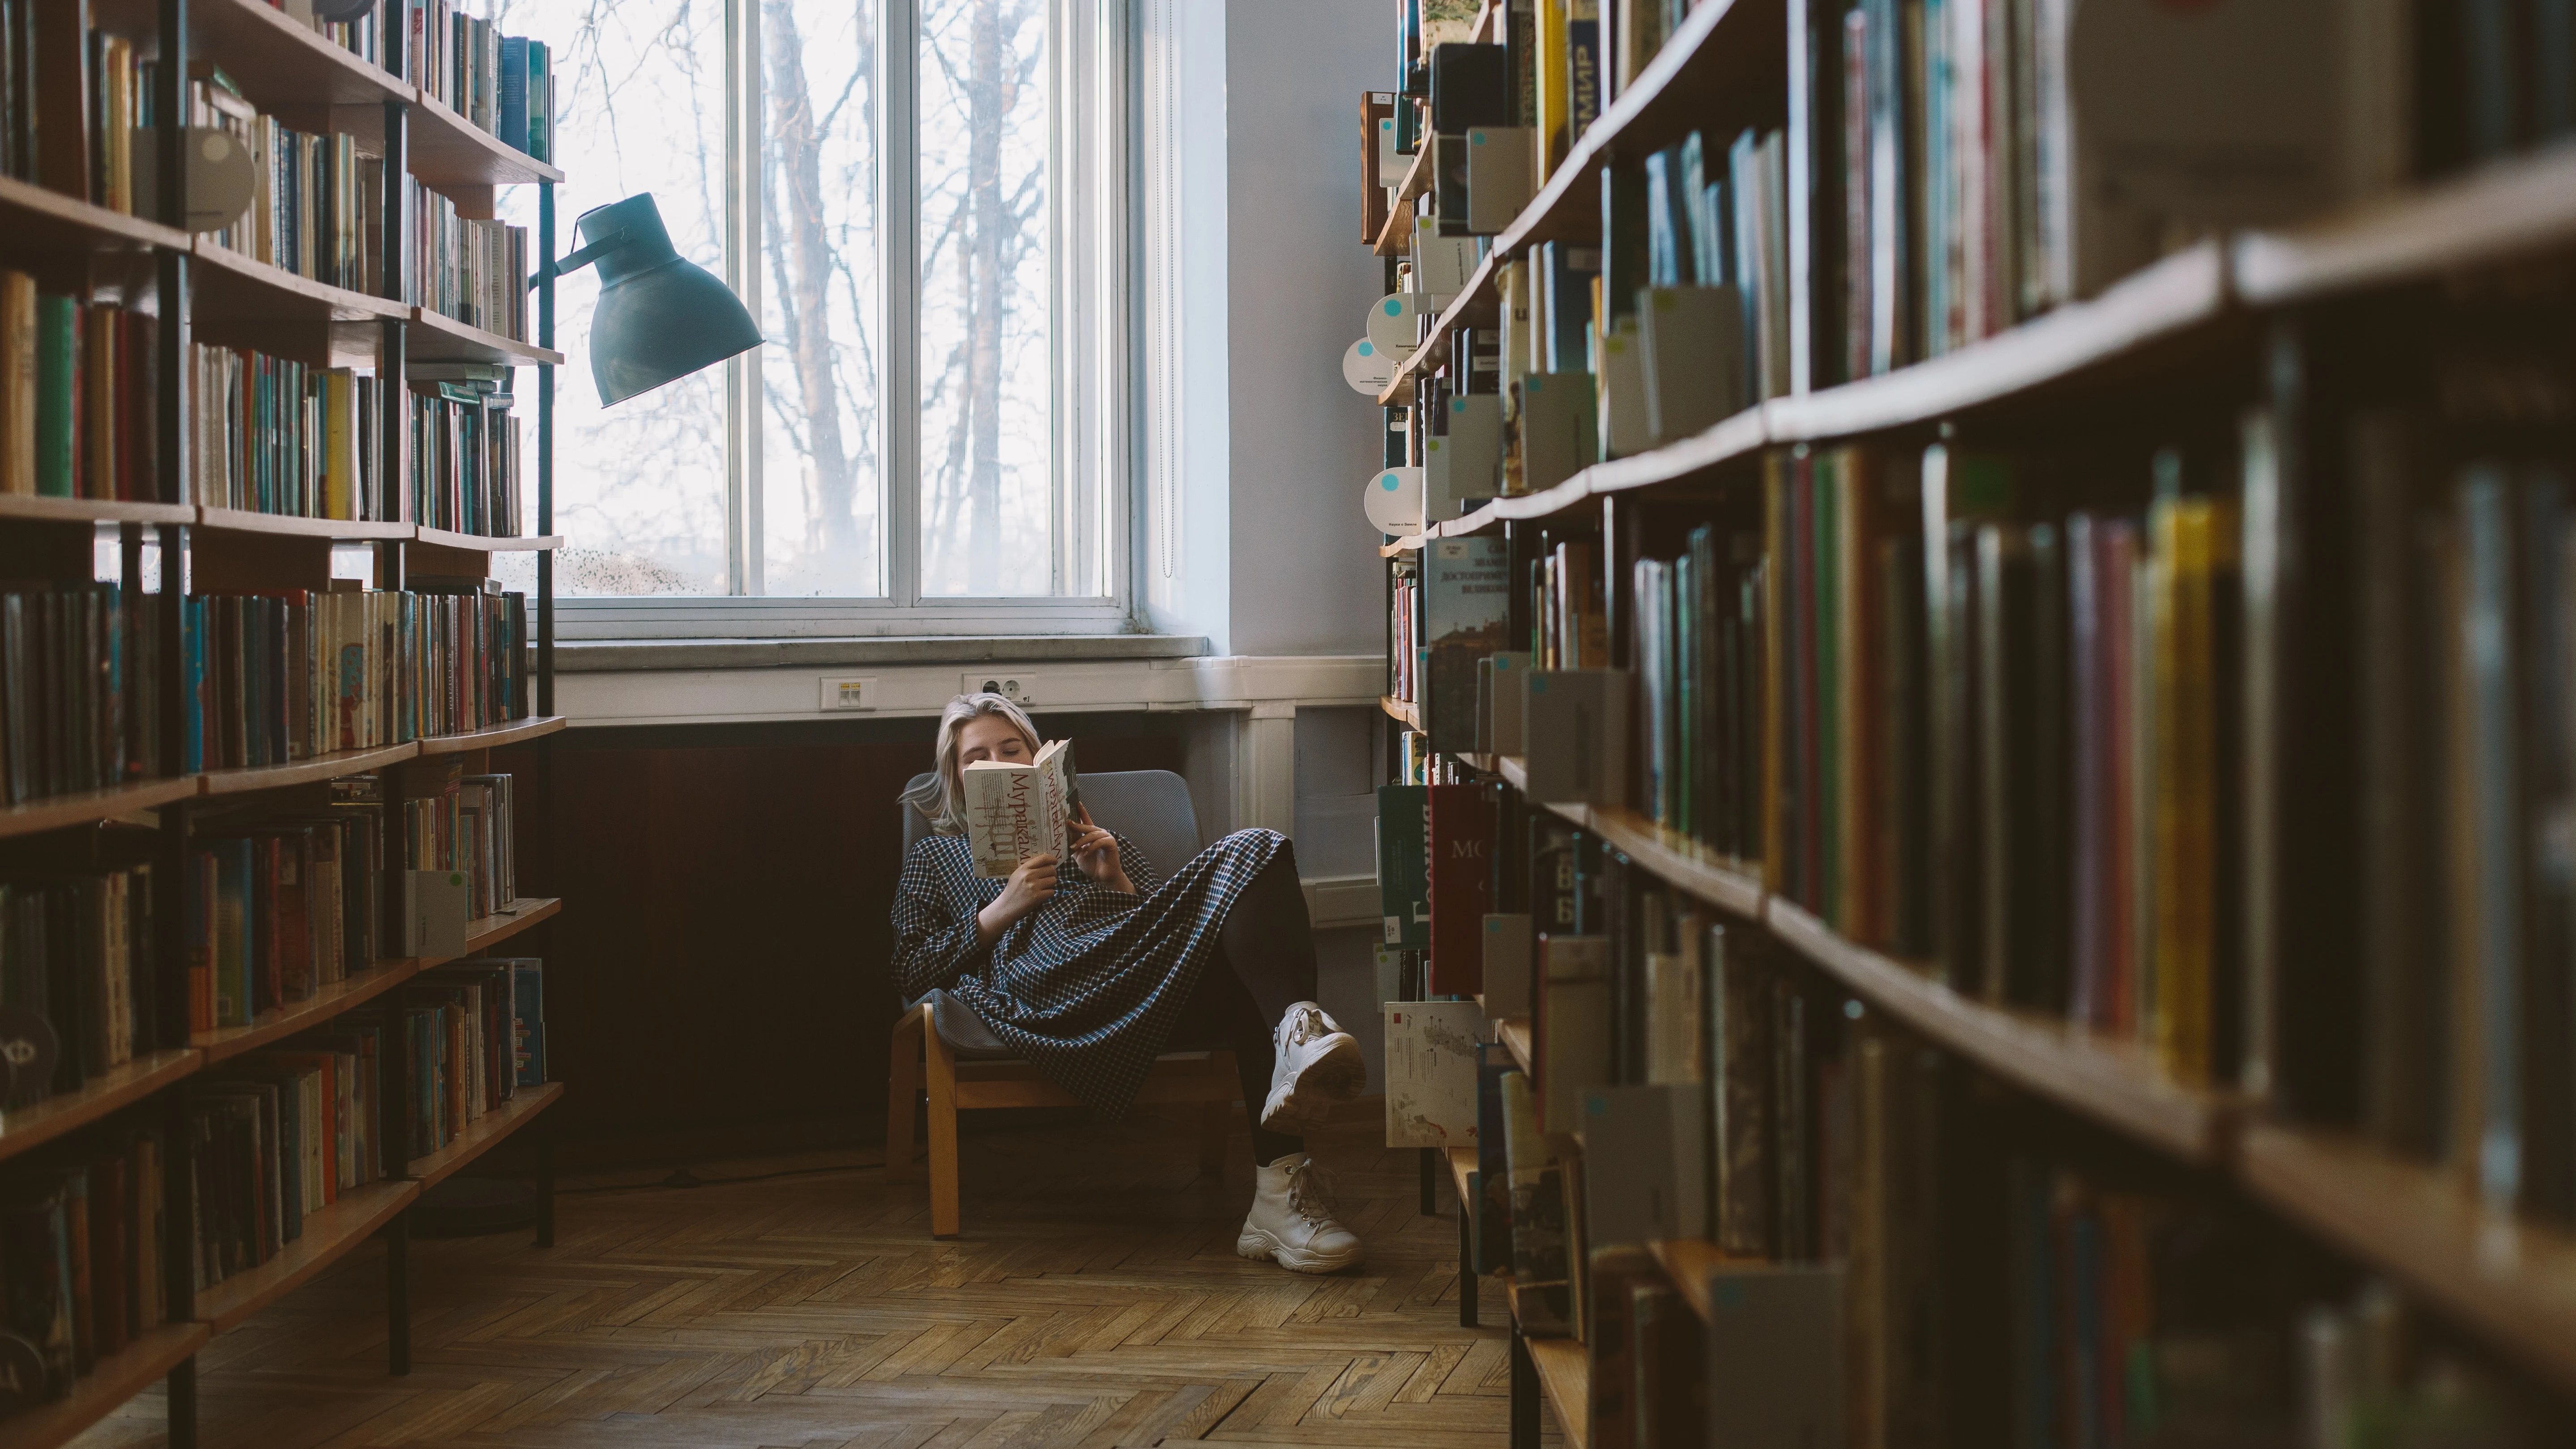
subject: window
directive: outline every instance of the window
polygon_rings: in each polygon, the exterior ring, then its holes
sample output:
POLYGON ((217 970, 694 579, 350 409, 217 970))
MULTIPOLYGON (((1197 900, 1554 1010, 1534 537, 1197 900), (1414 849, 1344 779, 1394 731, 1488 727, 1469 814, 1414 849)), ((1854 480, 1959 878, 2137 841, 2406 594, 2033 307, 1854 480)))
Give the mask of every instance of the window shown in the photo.
MULTIPOLYGON (((582 210, 649 190, 682 254, 726 279, 760 318, 766 343, 753 354, 607 410, 598 405, 584 349, 595 286, 579 275, 558 286, 556 531, 566 536, 556 575, 567 633, 864 632, 873 627, 1115 627, 1123 619, 1125 362, 1102 348, 1123 295, 1123 0, 502 0, 501 27, 548 43, 556 77, 559 253, 580 244, 570 223, 582 210)), ((525 188, 507 202, 533 224, 536 195, 525 188)))

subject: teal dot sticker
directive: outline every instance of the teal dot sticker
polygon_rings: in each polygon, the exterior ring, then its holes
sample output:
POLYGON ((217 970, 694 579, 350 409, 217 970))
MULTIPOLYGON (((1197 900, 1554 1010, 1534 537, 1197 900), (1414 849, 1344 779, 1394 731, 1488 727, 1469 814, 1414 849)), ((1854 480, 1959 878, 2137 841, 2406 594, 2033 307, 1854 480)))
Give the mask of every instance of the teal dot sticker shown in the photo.
POLYGON ((1467 405, 1463 397, 1451 399, 1451 408, 1454 413, 1463 414, 1467 405))
POLYGON ((1365 357, 1374 355, 1373 345, 1365 340, 1358 344, 1358 354, 1365 357))
POLYGON ((1470 139, 1471 145, 1480 146, 1484 145, 1486 139, 1484 134, 1480 131, 1471 133, 1470 139))
POLYGON ((1402 304, 1398 299, 1390 298, 1385 301, 1383 305, 1385 315, 1392 317, 1400 315, 1402 310, 1402 304))
POLYGON ((1381 488, 1386 491, 1396 491, 1399 487, 1399 477, 1391 472, 1382 476, 1380 483, 1381 488))
POLYGON ((1525 391, 1533 393, 1543 390, 1543 379, 1541 375, 1531 374, 1524 377, 1523 384, 1525 391))

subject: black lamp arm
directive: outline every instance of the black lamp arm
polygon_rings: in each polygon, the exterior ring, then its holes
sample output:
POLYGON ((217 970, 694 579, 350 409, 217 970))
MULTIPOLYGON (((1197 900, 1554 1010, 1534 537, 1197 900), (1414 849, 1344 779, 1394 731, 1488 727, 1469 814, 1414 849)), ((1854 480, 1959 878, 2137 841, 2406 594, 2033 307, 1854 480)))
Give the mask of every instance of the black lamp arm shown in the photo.
POLYGON ((566 255, 531 276, 527 285, 533 290, 550 276, 562 276, 589 265, 607 253, 625 245, 630 239, 630 229, 622 228, 599 240, 566 255))

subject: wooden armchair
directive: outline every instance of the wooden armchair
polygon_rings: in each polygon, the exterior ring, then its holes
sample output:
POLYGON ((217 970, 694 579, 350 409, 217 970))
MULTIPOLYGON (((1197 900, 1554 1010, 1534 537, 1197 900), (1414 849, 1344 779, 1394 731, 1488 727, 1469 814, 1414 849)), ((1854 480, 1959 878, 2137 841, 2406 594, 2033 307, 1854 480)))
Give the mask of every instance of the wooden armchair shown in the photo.
MULTIPOLYGON (((914 1177, 915 1104, 926 1092, 931 1224, 934 1238, 956 1237, 960 1226, 957 1113, 978 1109, 1080 1106, 1078 1101, 1009 1051, 967 1004, 943 990, 906 1003, 893 1030, 886 1144, 887 1176, 896 1181, 914 1177)), ((1200 850, 1198 828, 1185 782, 1168 770, 1086 774, 1080 778, 1083 800, 1097 822, 1122 834, 1161 870, 1174 870, 1200 850)), ((1201 1107, 1201 1165, 1220 1172, 1234 1104, 1241 1098, 1236 1065, 1230 1050, 1167 1052, 1153 1064, 1136 1098, 1139 1104, 1198 1103, 1201 1107)), ((929 830, 928 821, 908 805, 903 808, 905 855, 929 830)))

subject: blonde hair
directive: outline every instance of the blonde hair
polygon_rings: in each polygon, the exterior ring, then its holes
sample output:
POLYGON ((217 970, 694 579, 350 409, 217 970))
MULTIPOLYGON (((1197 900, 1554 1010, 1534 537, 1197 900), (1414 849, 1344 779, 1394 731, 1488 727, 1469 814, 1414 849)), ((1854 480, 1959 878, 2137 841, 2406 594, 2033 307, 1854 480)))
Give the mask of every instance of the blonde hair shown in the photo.
POLYGON ((902 792, 901 800, 921 813, 936 834, 959 835, 967 830, 962 807, 962 787, 959 737, 966 724, 979 717, 1000 716, 1020 730, 1032 754, 1040 747, 1041 737, 1026 713, 1005 695, 979 691, 954 697, 942 711, 935 738, 935 769, 929 777, 902 792))

